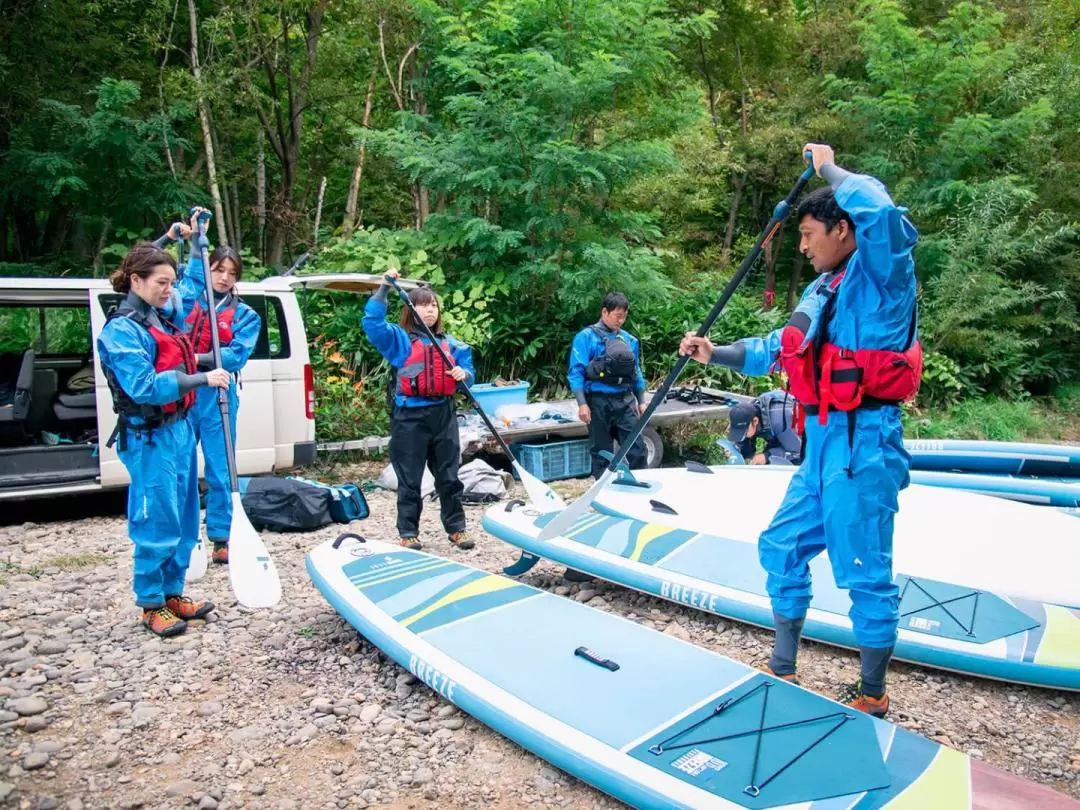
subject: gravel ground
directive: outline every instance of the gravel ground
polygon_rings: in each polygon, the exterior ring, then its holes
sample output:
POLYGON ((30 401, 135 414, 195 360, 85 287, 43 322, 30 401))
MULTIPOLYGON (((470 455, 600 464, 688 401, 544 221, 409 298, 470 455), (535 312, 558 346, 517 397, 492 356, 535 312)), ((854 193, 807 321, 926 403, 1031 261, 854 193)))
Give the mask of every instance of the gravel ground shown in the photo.
MULTIPOLYGON (((190 592, 216 601, 218 611, 177 639, 161 641, 140 628, 130 592, 131 554, 122 517, 93 517, 73 521, 28 523, 0 528, 0 748, 7 756, 0 768, 0 807, 47 808, 396 808, 611 808, 623 806, 525 752, 445 702, 357 635, 327 604, 310 583, 302 564, 305 551, 346 528, 337 524, 309 534, 263 535, 283 579, 284 599, 274 610, 244 613, 233 602, 226 571, 216 566, 190 592)), ((896 664, 891 672, 892 721, 1020 775, 1080 798, 1080 696, 984 681, 896 664)), ((771 634, 598 582, 571 585, 558 567, 543 562, 522 580, 753 664, 768 656, 771 634)), ((437 509, 428 504, 422 520, 427 548, 496 572, 517 557, 517 551, 479 530, 483 506, 467 510, 477 548, 467 553, 450 548, 437 527, 437 509)), ((807 643, 800 660, 804 685, 828 695, 857 676, 857 658, 845 651, 807 643)), ((394 494, 382 491, 368 494, 373 516, 351 527, 372 537, 393 537, 394 494)), ((368 464, 338 470, 341 481, 375 478, 382 465, 368 464)), ((588 481, 557 484, 565 496, 580 494, 588 481)))

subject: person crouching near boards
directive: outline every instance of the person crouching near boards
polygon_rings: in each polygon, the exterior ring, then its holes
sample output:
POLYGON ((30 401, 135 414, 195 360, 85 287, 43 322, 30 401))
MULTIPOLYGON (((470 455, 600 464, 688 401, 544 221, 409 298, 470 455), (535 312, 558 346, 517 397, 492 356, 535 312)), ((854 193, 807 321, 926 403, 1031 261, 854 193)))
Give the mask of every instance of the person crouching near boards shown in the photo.
POLYGON ((173 257, 150 244, 136 244, 110 278, 114 290, 127 296, 109 316, 97 342, 98 356, 112 395, 118 425, 106 446, 117 444, 117 451, 130 476, 127 511, 129 535, 134 543, 134 589, 137 605, 143 609, 142 623, 157 636, 173 636, 185 631, 189 620, 203 618, 215 608, 211 602, 184 597, 185 578, 191 554, 198 540, 200 511, 195 437, 187 416, 194 403, 196 390, 203 387, 227 388, 231 377, 223 368, 198 373, 194 352, 185 334, 173 285, 177 275, 173 257))
POLYGON ((801 463, 802 447, 803 442, 797 428, 795 409, 796 400, 784 391, 771 391, 757 397, 748 403, 741 403, 731 408, 728 440, 735 446, 746 461, 752 465, 770 465, 796 466, 801 463), (757 438, 763 439, 764 446, 760 453, 756 451, 757 438))
MULTIPOLYGON (((421 488, 425 466, 431 466, 440 503, 442 524, 451 544, 461 549, 470 549, 475 545, 466 532, 466 519, 462 503, 463 486, 458 477, 461 452, 454 397, 460 384, 471 386, 475 379, 471 347, 444 333, 439 300, 430 288, 416 288, 409 293, 409 300, 455 365, 447 369, 441 356, 414 321, 408 308, 403 305, 398 326, 387 323, 387 296, 392 286, 385 280, 366 304, 362 324, 365 333, 375 347, 390 364, 394 373, 389 455, 397 481, 397 527, 401 546, 420 550, 419 523, 422 506, 421 488)), ((392 270, 385 275, 396 278, 398 273, 392 270)))
MULTIPOLYGON (((640 366, 639 340, 622 328, 628 316, 629 300, 620 292, 610 292, 603 300, 600 321, 581 330, 574 338, 571 349, 568 376, 569 386, 577 401, 579 419, 589 426, 593 476, 598 479, 608 467, 608 461, 600 455, 603 451, 612 452, 616 438, 621 444, 632 431, 640 415, 646 410, 645 395, 645 382, 640 366)), ((640 469, 646 465, 646 453, 643 441, 639 435, 624 460, 630 469, 640 469)))
MULTIPOLYGON (((222 366, 229 373, 228 400, 231 434, 234 453, 237 439, 238 394, 236 382, 241 371, 253 352, 261 327, 260 316, 239 298, 234 287, 243 277, 242 259, 232 247, 218 246, 209 257, 222 366)), ((233 508, 223 423, 216 390, 205 388, 196 392, 196 400, 191 412, 191 420, 197 441, 201 443, 204 460, 204 473, 208 486, 206 516, 206 534, 213 546, 212 557, 214 563, 228 564, 228 542, 233 508)), ((202 257, 193 250, 181 284, 198 290, 186 319, 188 335, 196 354, 199 370, 214 368, 212 340, 207 312, 202 257)))

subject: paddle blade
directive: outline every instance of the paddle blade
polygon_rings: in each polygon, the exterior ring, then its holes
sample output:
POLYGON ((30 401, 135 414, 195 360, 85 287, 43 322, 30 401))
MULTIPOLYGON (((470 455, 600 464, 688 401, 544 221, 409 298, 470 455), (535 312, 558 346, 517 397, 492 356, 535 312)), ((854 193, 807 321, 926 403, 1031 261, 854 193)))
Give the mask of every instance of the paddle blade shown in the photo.
POLYGON ((524 469, 522 465, 515 459, 512 464, 528 494, 529 499, 536 508, 545 513, 565 508, 565 503, 559 495, 549 486, 524 469))
POLYGON ((239 603, 248 608, 266 608, 277 604, 281 598, 281 585, 275 565, 261 539, 244 512, 240 494, 233 491, 232 496, 233 511, 229 542, 229 567, 230 583, 239 603))
POLYGON ((538 540, 547 540, 564 534, 587 512, 593 502, 600 492, 614 476, 615 472, 609 467, 587 492, 576 501, 571 504, 544 527, 538 536, 538 540))
POLYGON ((186 582, 194 582, 200 580, 206 573, 208 565, 206 548, 201 536, 192 550, 185 578, 186 582))

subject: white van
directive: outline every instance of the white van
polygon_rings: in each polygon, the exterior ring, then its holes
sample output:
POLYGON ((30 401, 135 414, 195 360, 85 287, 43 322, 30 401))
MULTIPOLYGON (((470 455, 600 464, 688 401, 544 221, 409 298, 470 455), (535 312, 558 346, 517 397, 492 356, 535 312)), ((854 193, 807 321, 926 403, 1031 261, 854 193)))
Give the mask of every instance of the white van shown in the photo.
MULTIPOLYGON (((0 278, 0 343, 0 500, 34 498, 126 487, 130 479, 114 448, 105 447, 116 423, 111 394, 101 369, 93 356, 95 343, 110 310, 122 299, 104 279, 44 278, 0 278), (85 387, 76 387, 72 377, 84 379, 85 387)), ((252 356, 241 373, 237 435, 237 466, 239 475, 265 474, 311 463, 316 459, 314 380, 297 292, 304 289, 368 293, 382 281, 376 274, 276 276, 237 285, 240 296, 261 316, 262 328, 252 356)), ((417 286, 416 282, 401 280, 405 289, 417 286)))

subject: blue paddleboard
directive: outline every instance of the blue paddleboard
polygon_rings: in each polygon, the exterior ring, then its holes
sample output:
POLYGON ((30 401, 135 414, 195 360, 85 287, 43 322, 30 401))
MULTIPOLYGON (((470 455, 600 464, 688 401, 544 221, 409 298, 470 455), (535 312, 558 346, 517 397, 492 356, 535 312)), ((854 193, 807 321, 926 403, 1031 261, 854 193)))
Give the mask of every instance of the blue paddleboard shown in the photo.
POLYGON ((443 697, 524 748, 629 805, 640 808, 799 808, 803 810, 895 809, 1079 810, 1080 804, 1059 793, 1005 773, 964 754, 703 649, 610 614, 461 563, 348 534, 314 548, 305 559, 311 580, 333 608, 365 637, 443 697))

